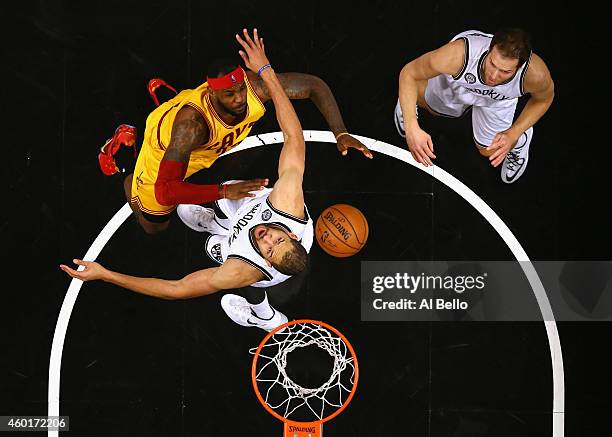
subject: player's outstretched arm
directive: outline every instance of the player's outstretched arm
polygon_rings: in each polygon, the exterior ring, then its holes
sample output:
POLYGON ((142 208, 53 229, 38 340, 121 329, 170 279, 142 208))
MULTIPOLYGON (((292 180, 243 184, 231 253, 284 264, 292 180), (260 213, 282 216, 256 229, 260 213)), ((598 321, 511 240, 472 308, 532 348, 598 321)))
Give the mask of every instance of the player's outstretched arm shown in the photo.
POLYGON ((227 289, 243 287, 263 279, 261 273, 252 268, 245 268, 244 263, 233 260, 229 260, 220 267, 200 270, 190 274, 179 280, 167 280, 155 278, 147 278, 137 277, 116 272, 107 269, 98 263, 74 259, 73 261, 76 265, 85 267, 80 272, 66 265, 60 265, 60 268, 70 276, 83 281, 101 280, 138 293, 167 300, 186 299, 211 294, 222 289, 227 289))
POLYGON ((259 74, 268 89, 274 104, 278 121, 284 136, 284 142, 279 159, 279 178, 273 189, 270 199, 274 206, 290 214, 300 217, 304 214, 302 183, 305 165, 305 145, 302 128, 296 113, 279 80, 266 57, 263 41, 254 28, 252 40, 247 29, 243 29, 243 38, 236 34, 236 39, 243 48, 239 53, 248 68, 259 74))
MULTIPOLYGON (((372 158, 373 156, 369 149, 361 142, 349 134, 345 125, 339 108, 333 93, 330 88, 324 80, 314 75, 294 72, 276 74, 283 88, 289 99, 310 99, 318 109, 336 138, 338 151, 344 156, 348 155, 348 149, 355 149, 361 151, 367 158, 372 158)), ((251 82, 256 93, 263 102, 268 101, 271 97, 268 89, 262 79, 256 79, 251 82)))

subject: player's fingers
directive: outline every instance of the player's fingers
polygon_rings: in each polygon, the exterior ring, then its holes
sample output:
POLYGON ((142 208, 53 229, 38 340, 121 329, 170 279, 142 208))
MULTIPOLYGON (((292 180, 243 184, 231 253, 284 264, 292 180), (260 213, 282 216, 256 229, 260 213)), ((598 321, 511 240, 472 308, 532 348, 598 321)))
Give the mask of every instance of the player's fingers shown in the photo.
POLYGON ((238 52, 241 57, 245 62, 245 64, 249 61, 248 57, 244 51, 241 50, 238 52))
POLYGON ((424 147, 422 150, 423 158, 427 166, 429 166, 433 165, 433 164, 430 158, 430 153, 433 157, 434 156, 430 151, 428 147, 424 147))
POLYGON ((357 144, 353 147, 355 148, 363 153, 366 157, 371 158, 373 157, 372 154, 368 148, 362 143, 358 141, 357 140, 357 144))
POLYGON ((246 41, 249 45, 250 46, 254 45, 249 33, 247 29, 245 27, 243 30, 244 37, 246 41))
POLYGON ((495 161, 494 166, 496 167, 500 165, 504 160, 507 154, 503 153, 499 155, 495 161))
POLYGON ((490 156, 491 161, 497 161, 501 158, 505 157, 506 155, 506 154, 503 149, 498 149, 490 156))
POLYGON ((424 152, 428 157, 428 161, 430 157, 431 158, 435 159, 436 157, 434 153, 433 152, 433 144, 430 137, 429 139, 428 137, 425 148, 424 146, 423 148, 424 152))
POLYGON ((506 154, 503 150, 504 149, 497 149, 490 157, 490 161, 493 166, 497 166, 500 161, 504 159, 506 154))
POLYGON ((236 34, 235 37, 238 42, 245 50, 249 48, 246 42, 241 38, 239 34, 236 34))
POLYGON ((60 265, 60 268, 65 272, 72 277, 77 277, 78 273, 78 272, 71 268, 65 265, 60 265))
POLYGON ((242 191, 247 192, 260 190, 264 188, 261 183, 252 183, 248 185, 244 187, 243 187, 242 191))
POLYGON ((418 151, 419 160, 418 161, 422 164, 426 166, 428 165, 427 158, 426 154, 420 149, 418 151))
POLYGON ((255 186, 263 186, 267 185, 268 181, 268 179, 262 178, 257 178, 259 179, 255 179, 252 181, 255 186))
POLYGON ((361 150, 363 154, 367 157, 371 159, 373 158, 373 156, 371 152, 366 146, 363 145, 358 149, 361 150))
POLYGON ((255 183, 250 183, 244 185, 240 187, 240 192, 244 194, 244 193, 248 193, 252 191, 257 191, 262 189, 263 188, 261 184, 255 183))
POLYGON ((490 145, 487 149, 492 150, 496 150, 500 148, 503 145, 501 139, 502 141, 502 136, 499 134, 497 134, 494 138, 490 145))
POLYGON ((260 43, 260 39, 259 37, 257 28, 254 28, 253 32, 253 36, 254 44, 255 45, 260 48, 261 47, 260 43))

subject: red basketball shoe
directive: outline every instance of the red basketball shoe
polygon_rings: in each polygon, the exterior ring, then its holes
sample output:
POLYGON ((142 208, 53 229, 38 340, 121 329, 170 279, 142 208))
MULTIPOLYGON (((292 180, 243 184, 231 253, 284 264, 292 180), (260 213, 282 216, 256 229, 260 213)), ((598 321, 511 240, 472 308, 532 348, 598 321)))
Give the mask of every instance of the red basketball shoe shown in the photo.
POLYGON ((126 147, 133 147, 134 151, 134 157, 136 157, 136 147, 135 147, 137 132, 135 127, 127 124, 122 124, 116 129, 112 138, 108 139, 101 149, 98 158, 101 170, 106 176, 110 176, 120 171, 115 162, 115 156, 123 144, 126 147))

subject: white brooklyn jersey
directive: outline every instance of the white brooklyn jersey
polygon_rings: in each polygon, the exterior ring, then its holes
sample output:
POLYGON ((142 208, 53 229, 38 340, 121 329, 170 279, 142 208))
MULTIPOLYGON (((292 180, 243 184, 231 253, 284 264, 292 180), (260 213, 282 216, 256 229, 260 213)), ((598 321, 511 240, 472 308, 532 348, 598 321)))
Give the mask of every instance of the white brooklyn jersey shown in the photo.
POLYGON ((425 98, 428 104, 434 111, 444 115, 456 117, 462 115, 453 109, 451 104, 460 105, 463 111, 466 105, 480 107, 507 106, 509 100, 515 100, 524 94, 523 82, 531 57, 519 68, 513 77, 501 84, 494 86, 486 85, 483 75, 483 64, 487 55, 493 35, 473 30, 457 34, 452 40, 463 39, 465 47, 465 54, 463 66, 456 76, 442 74, 428 81, 425 98), (445 106, 449 106, 450 111, 445 111, 445 106))
POLYGON ((313 223, 305 205, 304 209, 305 219, 299 218, 274 208, 268 198, 273 189, 267 188, 256 193, 256 197, 243 199, 236 201, 220 200, 216 203, 227 216, 230 222, 226 250, 221 251, 223 261, 232 258, 245 262, 261 271, 265 279, 252 285, 256 287, 269 287, 284 281, 290 277, 277 271, 274 267, 268 266, 259 252, 252 232, 255 227, 260 224, 277 226, 285 231, 295 234, 304 248, 309 252, 313 242, 313 223))

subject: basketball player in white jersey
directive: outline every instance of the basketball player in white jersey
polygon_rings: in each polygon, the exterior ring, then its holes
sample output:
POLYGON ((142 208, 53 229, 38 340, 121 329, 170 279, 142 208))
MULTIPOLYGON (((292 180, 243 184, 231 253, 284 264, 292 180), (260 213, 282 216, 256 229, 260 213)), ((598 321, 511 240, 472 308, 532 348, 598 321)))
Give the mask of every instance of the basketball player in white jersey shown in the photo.
POLYGON ((435 158, 434 147, 430 135, 419 127, 415 110, 417 104, 435 115, 458 117, 472 108, 473 139, 481 154, 488 157, 494 168, 502 164, 501 177, 505 183, 513 183, 522 175, 527 166, 529 146, 533 136, 533 126, 549 108, 554 98, 554 84, 548 69, 543 60, 531 51, 528 35, 520 29, 503 29, 493 35, 475 31, 466 31, 454 37, 449 43, 414 60, 404 66, 399 77, 399 99, 395 111, 395 124, 401 136, 405 137, 409 149, 414 159, 425 166, 429 166, 435 158), (520 115, 513 121, 518 98, 526 94, 531 95, 520 115))
MULTIPOLYGON (((141 278, 110 271, 99 264, 75 259, 75 264, 85 267, 80 272, 62 264, 60 268, 73 277, 86 281, 100 279, 136 292, 165 299, 183 299, 207 295, 221 290, 240 288, 248 286, 263 287, 274 285, 306 269, 308 259, 307 250, 311 248, 313 237, 313 226, 304 203, 302 184, 305 162, 305 145, 301 125, 293 108, 265 54, 263 42, 255 28, 252 40, 245 28, 244 39, 235 35, 244 50, 240 54, 248 68, 259 74, 268 88, 274 104, 279 124, 284 136, 284 144, 280 153, 278 169, 279 177, 273 188, 257 191, 255 197, 236 202, 225 199, 217 204, 223 213, 217 218, 229 228, 220 235, 215 235, 209 247, 217 246, 221 252, 216 259, 222 266, 196 271, 179 280, 167 280, 152 278, 141 278)), ((234 295, 225 295, 222 301, 223 308, 235 322, 245 326, 257 326, 269 331, 287 321, 287 317, 270 307, 264 292, 263 301, 255 305, 249 304, 244 298, 234 295)), ((213 221, 215 215, 195 205, 186 205, 181 208, 181 218, 197 230, 218 230, 224 227, 211 229, 219 224, 213 221)))

